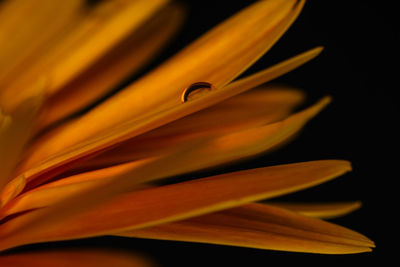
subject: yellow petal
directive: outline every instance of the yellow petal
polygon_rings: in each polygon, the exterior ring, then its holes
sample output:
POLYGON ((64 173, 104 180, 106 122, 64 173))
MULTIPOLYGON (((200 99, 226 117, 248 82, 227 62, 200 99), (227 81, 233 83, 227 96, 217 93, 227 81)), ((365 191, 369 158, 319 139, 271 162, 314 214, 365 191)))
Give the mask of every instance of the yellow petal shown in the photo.
POLYGON ((42 113, 37 127, 41 128, 77 111, 97 100, 146 63, 166 42, 174 34, 181 24, 183 20, 183 10, 181 5, 169 5, 157 13, 143 26, 138 30, 133 32, 115 47, 100 58, 90 67, 69 82, 47 101, 42 113))
POLYGON ((211 107, 190 115, 125 142, 117 147, 90 160, 83 162, 74 168, 81 169, 93 169, 122 163, 161 154, 166 150, 190 139, 211 134, 225 135, 234 132, 270 123, 284 118, 304 99, 304 95, 300 91, 276 85, 254 89, 246 93, 241 94, 219 103, 211 107))
POLYGON ((347 202, 325 203, 292 203, 270 202, 271 206, 272 205, 294 211, 303 215, 310 217, 325 219, 329 219, 338 217, 343 216, 356 210, 361 207, 361 202, 357 201, 352 202, 347 202))
POLYGON ((185 220, 118 234, 122 236, 157 239, 209 243, 236 246, 287 251, 332 254, 345 254, 371 251, 371 247, 374 247, 373 242, 360 234, 342 227, 319 220, 310 218, 273 206, 258 204, 250 204, 236 208, 185 220))
MULTIPOLYGON (((334 178, 350 170, 350 165, 347 161, 327 160, 283 165, 249 170, 231 173, 175 184, 136 191, 132 193, 119 196, 115 199, 82 214, 56 224, 51 224, 44 217, 40 220, 42 228, 33 227, 31 223, 29 228, 25 226, 36 213, 40 214, 41 210, 35 210, 10 220, 0 226, 0 247, 4 248, 34 242, 77 238, 114 233, 119 231, 142 228, 158 224, 187 218, 225 209, 241 205, 245 203, 278 196, 316 185, 334 178)), ((90 201, 92 200, 79 198, 79 202, 74 205, 81 205, 83 201, 90 201)), ((65 210, 58 212, 60 216, 65 210)), ((65 189, 59 188, 61 193, 65 189)))
POLYGON ((219 90, 211 91, 209 95, 178 106, 172 109, 137 120, 129 121, 96 137, 69 147, 69 134, 65 127, 61 127, 39 139, 32 147, 27 159, 21 167, 27 179, 32 180, 41 175, 48 177, 57 174, 57 169, 66 164, 72 164, 72 162, 81 161, 85 158, 96 152, 102 151, 124 141, 182 117, 208 107, 233 96, 246 91, 281 75, 299 66, 312 59, 320 53, 321 48, 316 48, 299 55, 258 73, 232 83, 219 90))
POLYGON ((77 249, 65 248, 59 249, 43 250, 38 250, 31 252, 26 252, 2 254, 0 257, 0 265, 10 267, 24 267, 28 266, 35 267, 87 267, 93 266, 100 267, 108 267, 112 266, 121 267, 150 267, 155 265, 149 260, 140 255, 129 252, 98 248, 81 248, 77 249))

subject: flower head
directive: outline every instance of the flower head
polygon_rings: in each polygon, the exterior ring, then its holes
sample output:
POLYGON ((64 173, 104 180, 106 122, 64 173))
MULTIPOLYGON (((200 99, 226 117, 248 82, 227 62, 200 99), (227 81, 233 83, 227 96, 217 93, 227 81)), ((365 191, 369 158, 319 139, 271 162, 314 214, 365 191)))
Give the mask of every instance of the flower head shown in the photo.
POLYGON ((323 160, 258 168, 165 185, 156 184, 160 180, 230 163, 275 149, 290 140, 312 118, 331 101, 325 97, 309 108, 293 113, 305 96, 298 90, 282 86, 264 84, 316 57, 323 48, 317 47, 252 75, 234 80, 274 45, 300 13, 305 0, 268 0, 255 3, 213 29, 167 61, 103 101, 98 101, 151 58, 181 24, 183 14, 181 6, 162 0, 105 0, 90 9, 83 0, 49 1, 18 0, 5 2, 1 4, 0 40, 8 40, 0 51, 0 146, 0 186, 1 192, 0 250, 26 244, 107 235, 201 242, 280 250, 338 254, 370 251, 374 243, 359 233, 318 219, 341 215, 360 207, 358 202, 308 205, 290 204, 255 203, 322 183, 350 171, 350 163, 342 160, 323 160))

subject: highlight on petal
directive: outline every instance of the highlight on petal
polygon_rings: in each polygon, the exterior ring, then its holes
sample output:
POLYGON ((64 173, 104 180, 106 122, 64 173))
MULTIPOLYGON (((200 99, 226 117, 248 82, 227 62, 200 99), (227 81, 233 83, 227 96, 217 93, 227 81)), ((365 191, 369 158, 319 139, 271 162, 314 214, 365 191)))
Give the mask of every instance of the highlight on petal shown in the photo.
POLYGON ((67 149, 65 148, 69 141, 69 135, 63 126, 44 136, 31 146, 31 153, 28 154, 27 159, 21 167, 27 179, 32 180, 43 175, 47 177, 52 177, 60 167, 66 164, 70 164, 91 156, 95 152, 103 151, 124 141, 144 133, 195 112, 211 106, 233 96, 246 91, 275 78, 303 64, 312 59, 321 52, 321 48, 316 48, 299 55, 260 72, 232 83, 219 90, 213 90, 206 96, 180 105, 172 109, 143 118, 129 121, 113 129, 110 129, 105 133, 97 135, 96 138, 85 141, 72 146, 67 149))
POLYGON ((284 209, 268 205, 258 204, 248 204, 243 206, 189 219, 118 234, 122 236, 157 239, 183 241, 209 243, 265 249, 298 252, 333 254, 343 254, 367 252, 374 246, 373 242, 364 236, 346 228, 319 220, 306 217, 284 209))
POLYGON ((138 254, 125 251, 121 251, 109 249, 95 248, 65 248, 61 249, 57 249, 39 250, 30 252, 10 253, 0 255, 0 266, 19 267, 24 267, 28 266, 35 267, 88 267, 92 266, 101 267, 108 267, 112 266, 121 267, 150 267, 155 266, 152 261, 138 254))
POLYGON ((295 203, 273 202, 269 202, 269 204, 279 207, 294 211, 294 212, 310 217, 324 219, 330 219, 343 216, 356 210, 361 207, 361 202, 357 201, 347 202, 323 203, 295 203))
MULTIPOLYGON (((296 191, 322 183, 341 175, 350 170, 350 165, 347 161, 329 160, 290 164, 242 171, 170 185, 141 190, 117 196, 115 198, 82 214, 77 214, 58 223, 50 223, 48 214, 44 213, 48 218, 40 220, 41 224, 33 226, 30 219, 35 217, 35 212, 40 216, 41 210, 35 210, 9 220, 0 227, 1 238, 0 247, 4 248, 34 242, 77 238, 107 234, 156 225, 162 223, 179 220, 241 205, 246 203, 274 197, 296 191)), ((80 205, 84 205, 100 190, 96 189, 89 195, 85 193, 85 197, 71 198, 80 205)), ((52 211, 51 216, 61 216, 67 209, 55 211, 50 200, 48 206, 52 211)), ((40 190, 32 193, 36 194, 40 202, 40 190)), ((58 193, 63 194, 64 188, 60 187, 58 193)), ((70 196, 66 203, 72 203, 70 196)), ((46 195, 46 190, 43 190, 42 194, 46 195)), ((125 182, 120 177, 119 181, 125 182)), ((182 159, 183 164, 187 163, 182 159)), ((79 207, 69 207, 77 209, 79 207)), ((53 190, 57 190, 56 186, 53 190)))

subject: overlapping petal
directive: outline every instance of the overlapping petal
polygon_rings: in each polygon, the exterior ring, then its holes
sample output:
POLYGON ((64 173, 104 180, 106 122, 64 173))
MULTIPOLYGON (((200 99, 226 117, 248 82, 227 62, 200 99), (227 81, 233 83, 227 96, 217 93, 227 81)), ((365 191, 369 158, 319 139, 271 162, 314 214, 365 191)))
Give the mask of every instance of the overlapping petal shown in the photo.
MULTIPOLYGON (((183 11, 179 5, 166 5, 167 0, 144 1, 111 0, 101 2, 91 8, 82 0, 60 2, 44 0, 37 5, 33 0, 17 0, 0 3, 0 123, 0 190, 0 250, 30 243, 109 235, 201 242, 269 249, 317 253, 340 254, 365 252, 374 247, 373 242, 359 233, 316 219, 340 216, 359 208, 360 202, 321 204, 292 204, 288 203, 260 204, 249 203, 279 196, 323 183, 351 170, 350 162, 338 160, 314 161, 274 166, 229 173, 161 186, 149 183, 222 165, 270 151, 285 143, 298 133, 302 127, 330 102, 330 97, 325 97, 312 106, 291 115, 292 111, 303 99, 303 94, 296 90, 279 87, 271 87, 245 92, 296 68, 318 55, 323 48, 318 47, 244 78, 233 81, 274 45, 296 18, 304 5, 305 0, 271 0, 257 2, 215 28, 160 66, 87 112, 67 121, 60 121, 98 100, 151 58, 175 31, 182 20, 183 11), (208 87, 192 98, 185 94, 199 84, 208 87), (56 122, 62 122, 58 127, 48 128, 56 122), (29 12, 35 5, 37 12, 29 12)), ((77 264, 130 264, 126 257, 110 254, 98 259, 92 257, 97 254, 72 251, 65 253, 45 253, 34 256, 42 265, 58 263, 56 259, 73 256, 77 264)), ((26 262, 26 257, 0 257, 0 262, 26 262)))
POLYGON ((332 254, 345 254, 371 251, 374 243, 360 234, 342 227, 319 220, 306 217, 274 206, 258 204, 249 204, 240 207, 209 214, 185 220, 118 234, 123 236, 170 240, 208 243, 266 249, 300 252, 332 254))
MULTIPOLYGON (((20 245, 26 242, 34 242, 76 238, 107 234, 146 227, 172 221, 180 220, 241 205, 247 203, 259 200, 278 196, 319 184, 343 174, 351 169, 347 161, 315 161, 255 169, 236 172, 175 184, 141 190, 117 196, 113 201, 109 201, 91 210, 80 215, 76 214, 71 218, 66 218, 56 223, 42 218, 40 225, 29 224, 37 212, 40 217, 41 209, 37 209, 8 221, 0 227, 1 247, 20 245)), ((75 195, 70 193, 70 188, 74 188, 74 184, 34 191, 26 195, 27 201, 22 198, 22 206, 18 211, 23 211, 24 205, 32 209, 41 207, 47 201, 52 211, 51 215, 44 213, 49 220, 49 215, 57 217, 64 215, 67 208, 62 210, 51 207, 53 202, 46 195, 66 197, 66 204, 73 202, 78 202, 82 205, 92 200, 89 196, 75 195), (35 202, 42 204, 38 207, 30 205, 35 202)), ((84 187, 75 185, 75 190, 85 192, 84 187)), ((74 206, 70 209, 79 209, 74 206)), ((119 178, 120 183, 125 182, 119 178)))
POLYGON ((49 177, 65 169, 65 165, 69 166, 89 157, 93 157, 94 153, 102 152, 124 141, 149 131, 170 122, 220 102, 233 96, 246 91, 271 80, 299 66, 312 59, 321 52, 321 48, 316 48, 285 61, 265 70, 234 82, 218 90, 211 91, 208 95, 190 102, 181 104, 176 107, 160 113, 153 114, 147 117, 128 121, 121 125, 102 134, 100 134, 94 138, 70 147, 66 150, 52 155, 51 154, 65 145, 59 140, 57 134, 63 127, 44 136, 31 146, 31 151, 21 168, 24 174, 29 180, 40 179, 44 176, 49 177), (46 155, 50 158, 43 160, 46 155))
MULTIPOLYGON (((137 136, 139 128, 142 133, 151 129, 149 123, 154 124, 154 117, 162 116, 161 125, 168 122, 168 113, 182 106, 181 95, 184 89, 193 83, 201 81, 207 81, 214 85, 217 90, 236 77, 271 47, 285 31, 298 15, 305 1, 285 0, 259 1, 258 2, 229 19, 159 67, 116 95, 78 119, 63 126, 43 138, 39 145, 35 146, 26 166, 32 167, 58 153, 65 154, 74 149, 73 154, 89 153, 87 143, 104 148, 99 142, 105 143, 116 142, 118 138, 115 134, 126 135, 120 127, 128 127, 130 137, 137 136), (132 120, 136 122, 131 127, 127 126, 128 122, 132 120), (97 136, 106 135, 113 141, 97 136), (254 27, 260 30, 254 32, 254 27), (85 144, 86 148, 81 148, 85 144)), ((69 158, 75 158, 78 156, 69 154, 69 158)), ((180 117, 187 115, 180 111, 180 117)), ((288 71, 288 67, 284 64, 286 68, 284 72, 288 71)))

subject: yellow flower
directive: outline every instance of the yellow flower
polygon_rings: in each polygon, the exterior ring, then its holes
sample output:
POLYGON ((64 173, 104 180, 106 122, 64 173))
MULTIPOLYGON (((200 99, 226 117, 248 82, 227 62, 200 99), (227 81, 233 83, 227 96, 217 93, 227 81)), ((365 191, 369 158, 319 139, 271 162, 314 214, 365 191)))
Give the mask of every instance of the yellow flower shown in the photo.
POLYGON ((162 0, 108 0, 89 8, 83 0, 55 1, 14 0, 2 2, 0 13, 0 38, 2 46, 0 52, 0 146, 0 184, 1 192, 0 250, 26 244, 107 235, 201 242, 290 251, 339 254, 370 251, 374 244, 366 237, 353 231, 318 219, 342 215, 359 207, 359 202, 306 205, 254 203, 320 184, 350 171, 350 163, 342 160, 325 160, 258 168, 165 185, 156 184, 159 180, 225 164, 270 151, 287 142, 313 117, 330 102, 328 96, 307 109, 292 113, 305 97, 300 91, 282 86, 261 86, 316 57, 323 48, 318 47, 244 78, 233 81, 271 47, 294 21, 304 5, 304 0, 270 0, 257 2, 210 31, 179 53, 158 67, 93 107, 93 105, 146 62, 178 28, 183 18, 182 6, 162 0))

